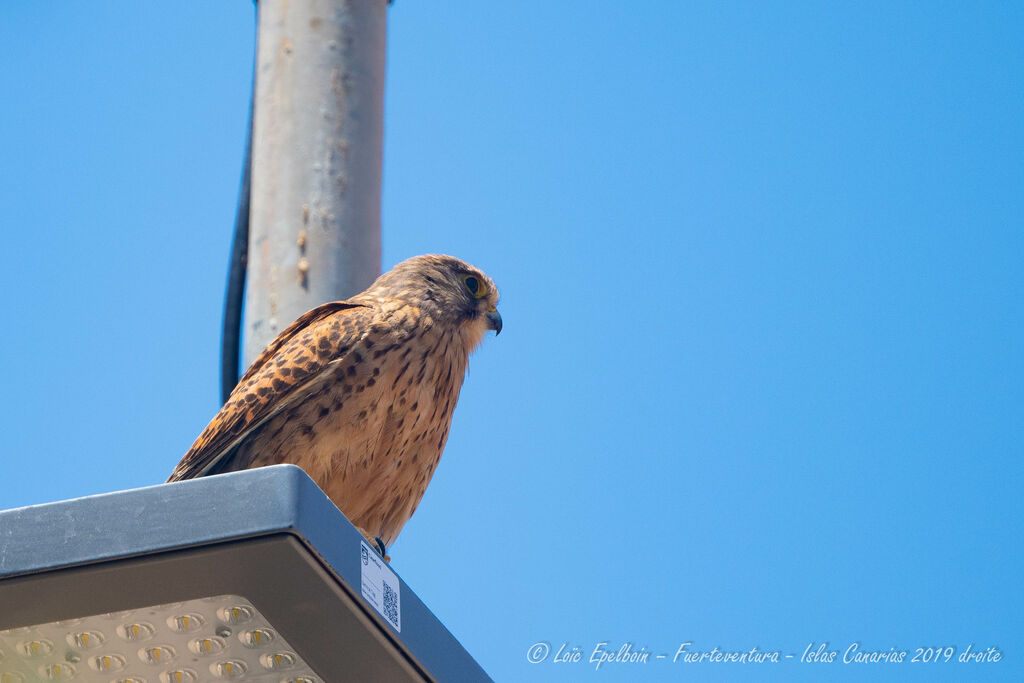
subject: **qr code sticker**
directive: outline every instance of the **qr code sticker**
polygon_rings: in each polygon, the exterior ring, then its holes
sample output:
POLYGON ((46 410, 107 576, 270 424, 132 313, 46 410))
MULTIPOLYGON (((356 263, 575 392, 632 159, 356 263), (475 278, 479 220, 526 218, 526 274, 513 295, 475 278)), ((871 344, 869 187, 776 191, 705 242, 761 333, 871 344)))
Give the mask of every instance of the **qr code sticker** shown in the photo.
POLYGON ((396 631, 401 632, 401 582, 397 575, 388 567, 386 562, 363 541, 360 548, 361 580, 361 595, 396 631))
POLYGON ((383 610, 385 618, 389 620, 392 624, 397 626, 399 622, 399 616, 398 595, 387 582, 383 582, 383 610))

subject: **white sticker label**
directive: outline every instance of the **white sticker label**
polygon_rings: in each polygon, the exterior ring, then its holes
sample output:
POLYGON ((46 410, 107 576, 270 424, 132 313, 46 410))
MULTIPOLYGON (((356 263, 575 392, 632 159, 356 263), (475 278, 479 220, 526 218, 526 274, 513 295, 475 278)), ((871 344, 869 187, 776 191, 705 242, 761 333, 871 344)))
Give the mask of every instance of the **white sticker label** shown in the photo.
POLYGON ((380 557, 377 553, 371 550, 367 543, 363 540, 360 551, 361 571, 361 594, 378 612, 386 620, 400 633, 401 629, 400 582, 397 576, 380 557))

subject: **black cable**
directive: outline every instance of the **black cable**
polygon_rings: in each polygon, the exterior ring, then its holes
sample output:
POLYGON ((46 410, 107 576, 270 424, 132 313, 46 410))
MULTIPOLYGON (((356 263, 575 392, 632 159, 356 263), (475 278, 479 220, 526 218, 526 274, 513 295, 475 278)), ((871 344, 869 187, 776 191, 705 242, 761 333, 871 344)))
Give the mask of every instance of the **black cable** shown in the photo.
POLYGON ((242 315, 247 268, 250 214, 251 170, 255 76, 255 62, 254 58, 253 84, 251 92, 245 153, 230 258, 222 325, 220 389, 222 403, 226 403, 239 378, 239 366, 242 324, 242 315))

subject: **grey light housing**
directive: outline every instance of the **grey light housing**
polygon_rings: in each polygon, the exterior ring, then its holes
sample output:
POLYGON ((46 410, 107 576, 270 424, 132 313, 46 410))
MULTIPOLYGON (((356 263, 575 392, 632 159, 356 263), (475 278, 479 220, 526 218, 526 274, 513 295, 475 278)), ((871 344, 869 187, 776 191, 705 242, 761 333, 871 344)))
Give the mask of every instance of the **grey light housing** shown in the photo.
POLYGON ((88 682, 167 683, 218 680, 312 683, 355 681, 486 681, 491 679, 300 468, 282 465, 0 512, 0 682, 67 680, 88 682))

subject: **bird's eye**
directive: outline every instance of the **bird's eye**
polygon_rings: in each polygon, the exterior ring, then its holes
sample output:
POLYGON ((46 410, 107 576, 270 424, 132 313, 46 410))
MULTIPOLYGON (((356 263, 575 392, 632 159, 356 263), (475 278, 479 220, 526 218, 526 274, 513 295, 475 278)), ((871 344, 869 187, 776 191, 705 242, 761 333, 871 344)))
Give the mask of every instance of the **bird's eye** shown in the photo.
POLYGON ((470 294, 476 298, 483 298, 487 293, 487 289, 486 284, 481 281, 476 277, 471 275, 467 275, 462 278, 465 285, 470 294))

